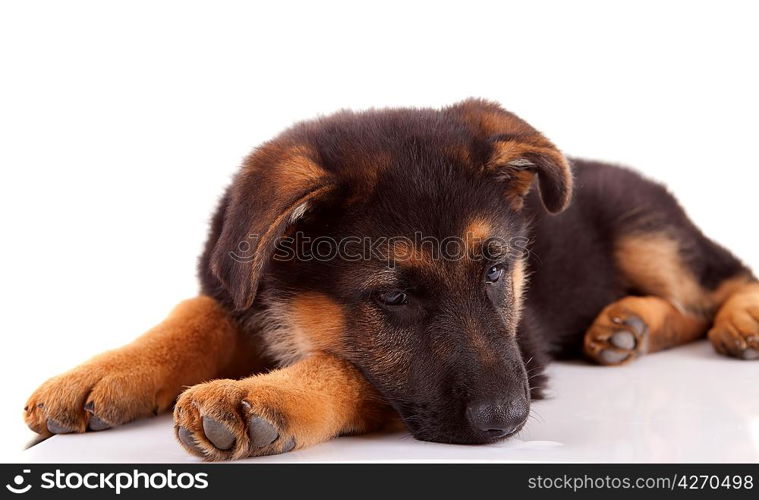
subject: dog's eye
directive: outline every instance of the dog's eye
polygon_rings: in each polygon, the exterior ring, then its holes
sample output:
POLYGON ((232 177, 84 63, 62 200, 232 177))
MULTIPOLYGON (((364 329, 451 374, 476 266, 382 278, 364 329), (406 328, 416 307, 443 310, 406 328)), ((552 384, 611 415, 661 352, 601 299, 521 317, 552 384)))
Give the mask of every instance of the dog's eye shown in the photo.
POLYGON ((408 301, 408 297, 406 293, 399 290, 394 290, 386 292, 380 293, 376 296, 378 301, 384 305, 389 306, 397 306, 406 304, 408 301))
POLYGON ((485 275, 485 283, 490 284, 497 282, 501 278, 504 273, 504 266, 499 264, 491 267, 488 269, 485 275))

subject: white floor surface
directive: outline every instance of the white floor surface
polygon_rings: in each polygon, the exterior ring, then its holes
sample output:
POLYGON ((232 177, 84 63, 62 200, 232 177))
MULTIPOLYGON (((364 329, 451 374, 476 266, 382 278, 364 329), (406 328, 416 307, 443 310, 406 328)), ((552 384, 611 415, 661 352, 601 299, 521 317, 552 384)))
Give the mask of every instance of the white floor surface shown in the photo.
MULTIPOLYGON (((436 462, 440 461, 475 462, 759 462, 759 361, 740 361, 717 356, 707 342, 703 342, 642 358, 627 366, 606 368, 581 363, 555 363, 550 366, 550 399, 534 403, 529 425, 516 437, 498 444, 482 446, 448 445, 420 442, 403 433, 383 433, 341 438, 313 447, 282 455, 248 459, 252 462, 436 462)), ((55 436, 21 453, 18 459, 24 462, 125 462, 130 463, 199 461, 184 452, 174 440, 170 416, 163 416, 103 432, 55 436)))

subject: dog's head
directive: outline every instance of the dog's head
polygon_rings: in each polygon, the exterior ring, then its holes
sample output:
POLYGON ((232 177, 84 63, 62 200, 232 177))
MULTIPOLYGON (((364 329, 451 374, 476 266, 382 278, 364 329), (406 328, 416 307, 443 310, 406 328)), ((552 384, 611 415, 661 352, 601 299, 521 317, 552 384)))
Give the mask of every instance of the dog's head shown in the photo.
POLYGON ((572 177, 566 159, 549 141, 518 117, 489 102, 469 100, 442 110, 391 110, 339 114, 297 126, 256 150, 247 160, 224 199, 204 264, 222 299, 239 312, 265 309, 264 333, 269 350, 284 363, 318 350, 335 353, 353 362, 393 406, 416 437, 427 440, 469 443, 488 442, 518 432, 528 416, 530 391, 527 372, 517 337, 525 278, 526 218, 523 201, 535 182, 546 211, 561 212, 570 201, 572 177))

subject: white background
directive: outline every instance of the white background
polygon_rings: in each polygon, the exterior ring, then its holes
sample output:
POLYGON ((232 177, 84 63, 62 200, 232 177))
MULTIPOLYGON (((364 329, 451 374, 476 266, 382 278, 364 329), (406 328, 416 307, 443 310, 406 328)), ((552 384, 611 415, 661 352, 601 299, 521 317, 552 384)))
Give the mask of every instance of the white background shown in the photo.
POLYGON ((196 294, 195 265, 212 208, 245 153, 294 121, 343 108, 446 105, 471 95, 497 100, 532 123, 569 154, 625 163, 669 184, 697 223, 709 234, 754 266, 759 266, 756 199, 759 164, 755 152, 759 111, 756 14, 750 2, 631 2, 626 6, 616 2, 265 2, 8 2, 0 5, 0 301, 2 344, 0 359, 0 458, 13 455, 33 434, 22 424, 21 411, 27 396, 39 383, 100 351, 123 344, 160 320, 177 301, 196 294))

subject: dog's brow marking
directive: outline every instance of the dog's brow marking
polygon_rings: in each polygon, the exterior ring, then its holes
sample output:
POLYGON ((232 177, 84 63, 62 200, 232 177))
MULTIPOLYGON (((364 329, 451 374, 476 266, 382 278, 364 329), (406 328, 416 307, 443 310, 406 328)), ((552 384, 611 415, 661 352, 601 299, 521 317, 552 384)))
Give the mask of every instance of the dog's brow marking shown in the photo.
POLYGON ((467 227, 465 231, 464 237, 468 247, 474 243, 482 243, 489 237, 492 232, 491 224, 485 220, 481 219, 474 219, 467 227))
POLYGON ((465 256, 469 258, 475 258, 484 254, 489 250, 489 239, 493 231, 491 223, 479 217, 474 219, 466 226, 463 239, 465 246, 465 256))

